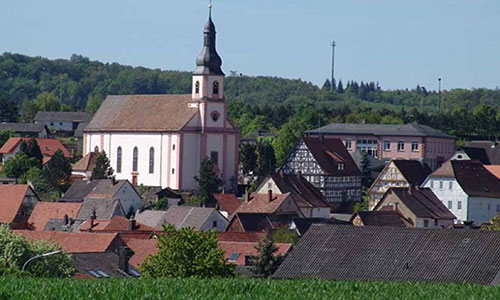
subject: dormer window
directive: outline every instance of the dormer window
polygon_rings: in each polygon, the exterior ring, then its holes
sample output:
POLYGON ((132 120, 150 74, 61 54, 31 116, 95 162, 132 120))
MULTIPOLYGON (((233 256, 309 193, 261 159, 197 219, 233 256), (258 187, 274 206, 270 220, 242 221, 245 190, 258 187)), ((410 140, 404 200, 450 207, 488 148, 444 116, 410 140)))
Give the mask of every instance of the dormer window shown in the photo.
POLYGON ((344 164, 342 163, 340 163, 337 165, 338 169, 339 170, 344 170, 344 164))
POLYGON ((213 93, 214 95, 218 95, 219 93, 219 85, 218 81, 214 81, 213 84, 213 93))
POLYGON ((196 81, 195 86, 195 94, 199 94, 200 85, 199 81, 196 81))
POLYGON ((210 115, 213 121, 215 122, 219 119, 220 115, 217 111, 212 111, 210 115))

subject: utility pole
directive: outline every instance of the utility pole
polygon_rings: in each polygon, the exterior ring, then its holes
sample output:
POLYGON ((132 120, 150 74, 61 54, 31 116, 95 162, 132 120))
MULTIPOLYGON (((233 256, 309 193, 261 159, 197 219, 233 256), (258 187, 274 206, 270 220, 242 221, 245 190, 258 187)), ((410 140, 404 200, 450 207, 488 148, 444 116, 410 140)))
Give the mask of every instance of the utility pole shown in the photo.
POLYGON ((332 48, 332 59, 331 76, 331 91, 333 91, 334 87, 334 50, 336 45, 334 40, 331 44, 332 48))
POLYGON ((441 110, 441 78, 438 78, 438 111, 440 114, 441 110))

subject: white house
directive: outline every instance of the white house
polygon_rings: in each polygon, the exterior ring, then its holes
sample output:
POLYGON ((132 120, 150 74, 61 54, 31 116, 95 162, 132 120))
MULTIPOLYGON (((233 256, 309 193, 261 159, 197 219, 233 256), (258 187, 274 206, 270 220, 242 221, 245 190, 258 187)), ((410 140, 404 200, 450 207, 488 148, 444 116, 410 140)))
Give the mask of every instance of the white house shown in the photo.
POLYGON ((201 161, 208 156, 214 163, 217 171, 223 180, 227 191, 236 184, 238 165, 238 154, 239 132, 227 117, 227 110, 224 98, 224 74, 221 69, 222 61, 215 49, 216 31, 210 16, 204 28, 204 46, 196 61, 197 67, 193 73, 192 93, 187 95, 136 95, 108 96, 84 131, 83 142, 83 155, 96 150, 106 152, 115 171, 117 179, 129 179, 134 185, 159 186, 182 190, 192 190, 197 186, 193 176, 197 174, 201 161))
POLYGON ((457 221, 461 222, 466 221, 472 221, 478 225, 488 222, 493 217, 500 214, 500 180, 488 171, 479 161, 471 160, 449 160, 427 177, 422 186, 430 188, 445 206, 457 217, 457 221))

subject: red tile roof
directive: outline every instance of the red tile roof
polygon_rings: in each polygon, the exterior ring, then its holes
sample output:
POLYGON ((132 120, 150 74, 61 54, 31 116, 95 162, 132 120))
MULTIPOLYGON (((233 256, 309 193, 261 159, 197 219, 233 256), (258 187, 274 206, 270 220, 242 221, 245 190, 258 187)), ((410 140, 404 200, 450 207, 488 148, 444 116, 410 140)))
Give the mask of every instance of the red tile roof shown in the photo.
POLYGON ((500 179, 500 165, 484 165, 484 166, 487 170, 498 178, 500 179))
MULTIPOLYGON (((225 258, 228 260, 233 253, 238 253, 239 255, 235 261, 228 261, 237 265, 244 266, 245 264, 245 256, 257 256, 259 251, 255 248, 258 246, 258 243, 252 242, 230 242, 220 241, 219 246, 225 253, 225 258)), ((273 254, 276 255, 281 254, 283 257, 291 248, 293 244, 285 243, 276 243, 278 250, 273 254)))
POLYGON ((97 160, 97 159, 100 155, 100 153, 98 152, 89 152, 89 153, 74 164, 72 166, 73 171, 82 171, 80 172, 92 171, 95 167, 97 160))
POLYGON ((70 218, 76 218, 81 207, 83 203, 76 203, 54 202, 38 202, 32 212, 28 222, 32 226, 32 230, 43 231, 47 222, 50 218, 61 219, 66 215, 70 218))
POLYGON ((10 185, 0 185, 0 223, 12 223, 15 219, 21 206, 29 187, 28 185, 23 185, 17 184, 13 185, 9 184, 10 185))
POLYGON ((130 239, 126 241, 127 246, 134 252, 134 255, 130 258, 129 262, 132 266, 137 267, 150 255, 158 253, 157 243, 158 245, 158 239, 150 239, 146 240, 142 239, 130 239))
POLYGON ((217 235, 218 240, 222 242, 222 241, 229 242, 258 242, 264 239, 267 235, 267 233, 263 232, 231 232, 227 231, 225 232, 218 232, 217 235))
POLYGON ((123 242, 116 233, 102 233, 98 234, 92 233, 77 233, 69 232, 47 231, 14 230, 14 233, 22 235, 33 241, 44 241, 60 245, 65 252, 70 253, 99 252, 114 251, 119 245, 123 244, 123 242))
MULTIPOLYGON (((43 156, 53 156, 57 150, 61 150, 63 152, 64 156, 69 158, 71 156, 69 152, 60 141, 55 139, 41 138, 35 138, 39 146, 43 156)), ((11 137, 0 149, 0 154, 12 153, 15 149, 22 141, 29 142, 31 138, 25 137, 11 137)))
POLYGON ((238 207, 237 212, 240 213, 268 213, 272 214, 272 213, 276 212, 281 205, 288 197, 291 193, 277 194, 272 194, 272 201, 270 201, 268 193, 264 193, 260 194, 256 193, 252 193, 249 198, 249 200, 244 202, 238 207))
POLYGON ((233 214, 241 204, 238 200, 235 194, 214 194, 215 200, 216 199, 217 203, 221 208, 223 210, 227 211, 229 215, 233 214))
MULTIPOLYGON (((109 220, 94 220, 94 227, 92 227, 92 231, 115 232, 121 232, 125 231, 129 232, 138 231, 145 232, 149 232, 153 233, 156 229, 136 221, 136 226, 134 230, 130 230, 130 220, 124 217, 120 216, 116 216, 109 220)), ((90 228, 90 219, 87 219, 80 227, 80 231, 88 231, 90 228)))

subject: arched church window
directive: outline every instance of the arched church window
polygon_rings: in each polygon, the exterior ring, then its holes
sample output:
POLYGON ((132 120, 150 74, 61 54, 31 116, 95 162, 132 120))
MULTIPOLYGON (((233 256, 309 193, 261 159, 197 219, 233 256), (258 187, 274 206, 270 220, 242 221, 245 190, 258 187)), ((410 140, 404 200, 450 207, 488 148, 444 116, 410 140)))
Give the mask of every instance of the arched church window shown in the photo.
POLYGON ((219 85, 218 81, 214 81, 213 84, 213 94, 217 95, 218 93, 219 95, 219 85))
POLYGON ((196 81, 195 86, 195 94, 199 94, 200 85, 199 81, 196 81))
POLYGON ((215 122, 219 119, 220 115, 217 111, 212 111, 210 115, 213 121, 215 122))
POLYGON ((138 148, 136 147, 134 147, 133 152, 133 168, 132 168, 134 172, 137 172, 138 168, 138 148))
POLYGON ((121 173, 122 165, 122 148, 119 146, 117 149, 117 163, 116 167, 117 173, 121 173))
POLYGON ((96 146, 95 145, 94 152, 99 152, 99 148, 100 147, 96 146))
POLYGON ((149 151, 149 172, 150 174, 154 173, 154 149, 152 146, 149 151))

